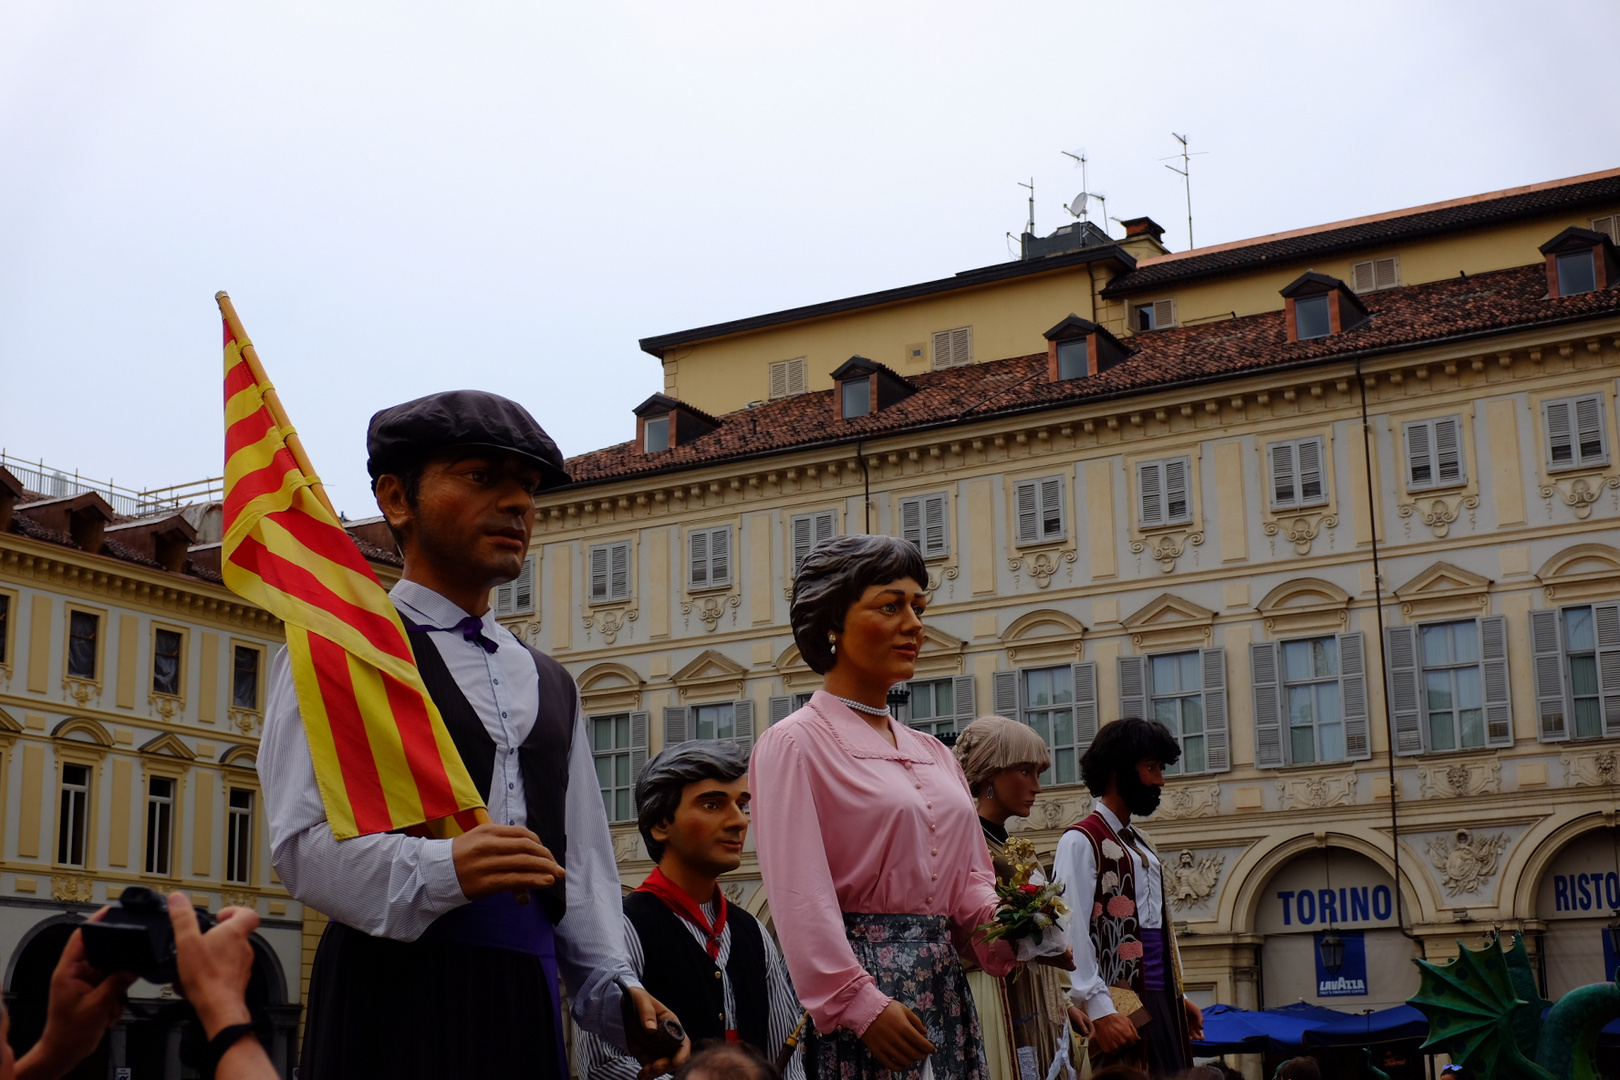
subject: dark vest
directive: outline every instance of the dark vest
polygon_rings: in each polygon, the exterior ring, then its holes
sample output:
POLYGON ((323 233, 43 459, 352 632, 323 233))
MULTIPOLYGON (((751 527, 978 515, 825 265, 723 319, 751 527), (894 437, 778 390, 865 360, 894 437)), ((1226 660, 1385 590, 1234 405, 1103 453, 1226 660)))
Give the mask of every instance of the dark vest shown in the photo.
MULTIPOLYGON (((537 834, 559 865, 567 866, 566 800, 570 757, 578 706, 576 685, 563 667, 554 660, 525 645, 534 660, 538 675, 538 713, 532 730, 518 750, 519 766, 524 785, 527 827, 537 834)), ((487 806, 495 765, 496 743, 454 680, 429 633, 413 630, 409 635, 419 671, 470 776, 487 806)), ((564 885, 560 882, 549 888, 533 892, 553 927, 562 921, 566 907, 564 885)))
MULTIPOLYGON (((641 940, 644 962, 640 980, 649 993, 677 1013, 695 1048, 704 1039, 725 1040, 724 995, 720 969, 677 914, 651 892, 635 892, 623 898, 624 911, 641 940)), ((726 901, 730 941, 726 972, 732 987, 739 1037, 772 1059, 779 1047, 769 1045, 769 997, 762 932, 754 917, 726 901)))

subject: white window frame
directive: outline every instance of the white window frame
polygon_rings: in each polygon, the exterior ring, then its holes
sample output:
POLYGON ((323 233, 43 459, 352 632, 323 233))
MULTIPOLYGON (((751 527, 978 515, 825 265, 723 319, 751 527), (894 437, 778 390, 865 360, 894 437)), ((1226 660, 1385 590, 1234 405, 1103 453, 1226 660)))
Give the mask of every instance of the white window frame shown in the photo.
POLYGON ((993 675, 993 709, 995 714, 1021 722, 1037 731, 1047 745, 1053 765, 1040 777, 1043 785, 1080 783, 1079 761, 1096 735, 1098 722, 1096 662, 1058 665, 1035 665, 1010 671, 996 671, 993 675), (1066 670, 1070 673, 1070 700, 1042 705, 1030 701, 1028 689, 1030 673, 1066 670), (1073 742, 1053 744, 1057 713, 1070 712, 1073 742), (1063 774, 1072 761, 1072 779, 1064 779, 1063 774))
POLYGON ((664 749, 698 737, 693 733, 697 722, 693 711, 698 708, 721 706, 729 707, 732 711, 732 736, 714 741, 730 742, 746 753, 750 751, 753 744, 755 728, 754 703, 752 699, 740 699, 729 701, 710 702, 692 706, 666 706, 663 711, 664 729, 664 749))
POLYGON ((1067 484, 1064 474, 1017 481, 1014 486, 1015 544, 1022 547, 1064 542, 1068 539, 1067 484), (1046 522, 1056 520, 1056 531, 1046 531, 1046 522))
POLYGON ((729 587, 733 581, 732 564, 733 558, 732 529, 730 525, 692 529, 688 534, 687 547, 688 588, 692 591, 729 587))
POLYGON ((1546 743, 1577 739, 1620 737, 1620 603, 1609 601, 1530 611, 1529 615, 1539 740, 1546 743), (1567 613, 1578 608, 1589 608, 1592 617, 1594 643, 1593 658, 1596 671, 1599 731, 1593 736, 1578 735, 1574 723, 1575 706, 1571 662, 1575 654, 1569 647, 1566 626, 1567 613))
POLYGON ((60 768, 59 781, 57 844, 57 865, 69 867, 86 867, 88 863, 90 797, 94 781, 94 770, 92 766, 78 762, 63 761, 60 768), (67 777, 69 768, 84 770, 84 782, 70 782, 67 777), (78 858, 72 858, 76 845, 78 858))
POLYGON ((226 794, 227 824, 227 837, 224 879, 227 883, 247 885, 252 882, 253 860, 254 818, 258 794, 251 788, 227 785, 226 794), (246 796, 246 806, 236 806, 235 798, 238 794, 246 796))
POLYGON ((768 400, 775 400, 786 397, 804 394, 807 390, 807 357, 802 356, 794 358, 770 362, 768 400))
POLYGON ((898 503, 900 537, 916 546, 925 559, 944 558, 950 554, 948 498, 944 492, 924 495, 903 497, 898 503))
POLYGON ((603 604, 627 601, 633 597, 631 577, 633 548, 629 540, 591 546, 588 550, 589 592, 591 604, 603 604))
POLYGON ((1397 756, 1430 753, 1469 753, 1479 749, 1509 747, 1513 744, 1511 693, 1508 674, 1505 620, 1501 615, 1472 619, 1439 619, 1417 624, 1387 627, 1385 633, 1389 672, 1389 706, 1397 756), (1461 726, 1453 719, 1455 740, 1458 745, 1448 750, 1434 751, 1430 744, 1430 721, 1426 690, 1427 671, 1456 670, 1470 665, 1449 664, 1425 666, 1421 648, 1421 632, 1431 626, 1474 621, 1479 645, 1479 658, 1474 665, 1480 669, 1483 747, 1463 748, 1461 726))
POLYGON ((658 415, 646 417, 643 422, 643 453, 649 454, 666 452, 673 447, 674 423, 674 412, 667 412, 658 415), (663 448, 653 449, 650 444, 651 436, 655 426, 661 424, 665 433, 663 448))
POLYGON ((1600 254, 1599 249, 1587 248, 1583 250, 1567 252, 1554 256, 1554 270, 1558 283, 1559 297, 1582 295, 1596 290, 1596 284, 1598 279, 1596 261, 1600 254), (1564 260, 1573 260, 1580 257, 1584 257, 1590 270, 1594 288, 1576 291, 1566 291, 1563 270, 1564 260))
POLYGON ((932 370, 938 370, 972 364, 972 325, 934 332, 931 336, 932 370))
MULTIPOLYGON (((1371 757, 1369 716, 1365 664, 1365 640, 1360 631, 1335 635, 1315 635, 1281 641, 1250 643, 1250 654, 1256 734, 1256 766, 1264 768, 1302 764, 1323 765, 1344 761, 1367 760, 1371 757), (1336 638, 1339 670, 1336 681, 1340 698, 1340 721, 1344 733, 1345 757, 1302 763, 1294 760, 1288 700, 1289 687, 1325 684, 1329 679, 1287 680, 1283 656, 1285 646, 1319 637, 1336 638)), ((1318 737, 1315 751, 1321 751, 1318 737)))
POLYGON ((1549 400, 1542 402, 1542 413, 1546 467, 1549 473, 1604 466, 1609 463, 1609 448, 1606 427, 1604 394, 1598 393, 1549 400), (1595 432, 1598 444, 1597 452, 1589 456, 1582 452, 1588 436, 1595 432), (1561 446, 1570 454, 1570 460, 1559 462, 1555 460, 1555 453, 1561 446))
POLYGON ((974 676, 964 675, 933 679, 929 678, 914 679, 902 685, 913 696, 895 709, 896 718, 914 728, 939 737, 944 734, 956 734, 976 718, 974 676), (951 684, 953 711, 948 715, 937 714, 919 719, 912 716, 913 705, 920 686, 933 687, 937 684, 951 684))
POLYGON ((1197 772, 1189 771, 1182 732, 1173 732, 1178 744, 1183 746, 1183 756, 1176 765, 1166 770, 1166 775, 1202 775, 1226 772, 1230 767, 1230 747, 1224 648, 1182 650, 1118 658, 1120 717, 1135 716, 1154 721, 1156 700, 1189 698, 1196 695, 1201 698, 1205 767, 1197 772), (1151 664, 1154 659, 1182 653, 1197 654, 1200 674, 1200 689, 1172 694, 1153 695, 1150 679, 1151 664))
POLYGON ((537 602, 536 575, 537 556, 530 553, 524 560, 517 579, 495 588, 493 606, 497 618, 534 614, 537 602))
POLYGON ((1360 261, 1352 264, 1350 278, 1352 291, 1359 294, 1399 287, 1400 281, 1398 256, 1388 256, 1369 260, 1360 261))
POLYGON ((649 713, 645 711, 622 711, 589 716, 589 726, 594 764, 604 760, 609 763, 610 785, 603 788, 599 771, 597 777, 597 786, 602 797, 608 821, 613 823, 635 820, 634 787, 648 758, 649 713), (596 724, 604 721, 613 725, 615 746, 598 749, 595 742, 596 724), (619 785, 614 770, 615 763, 622 758, 627 760, 629 778, 627 785, 619 785), (623 746, 617 744, 617 721, 622 717, 628 721, 628 744, 623 746), (621 792, 625 794, 628 808, 626 815, 621 817, 617 812, 617 798, 621 792))
POLYGON ((1270 505, 1273 510, 1289 510, 1323 505, 1329 502, 1325 462, 1326 446, 1324 436, 1316 436, 1270 443, 1267 448, 1270 505), (1303 492, 1313 476, 1318 488, 1317 496, 1306 498, 1303 492), (1280 498, 1278 493, 1285 481, 1289 492, 1286 498, 1280 498))
POLYGON ((796 575, 804 559, 816 545, 838 534, 838 512, 833 509, 792 515, 789 520, 790 577, 796 575))
POLYGON ((144 873, 165 878, 173 877, 174 857, 174 823, 178 780, 174 777, 158 774, 148 774, 147 781, 145 849, 143 855, 144 873), (168 785, 167 795, 160 795, 152 789, 159 783, 168 785))
POLYGON ((1402 429, 1406 455, 1406 490, 1411 491, 1433 490, 1462 486, 1468 482, 1465 436, 1462 415, 1453 415, 1403 422, 1402 429), (1454 454, 1456 475, 1448 478, 1442 475, 1448 459, 1441 444, 1449 439, 1454 454), (1426 481, 1417 480, 1419 466, 1427 467, 1430 478, 1426 481))
POLYGON ((1190 455, 1137 463, 1138 522, 1141 528, 1146 529, 1187 524, 1193 521, 1192 472, 1190 455), (1180 492, 1183 509, 1180 514, 1172 514, 1174 493, 1180 492))
POLYGON ((1138 333, 1153 332, 1174 327, 1177 323, 1176 302, 1174 298, 1163 298, 1156 300, 1131 304, 1132 323, 1131 330, 1138 333), (1140 313, 1144 308, 1148 310, 1151 326, 1144 329, 1138 325, 1140 313))

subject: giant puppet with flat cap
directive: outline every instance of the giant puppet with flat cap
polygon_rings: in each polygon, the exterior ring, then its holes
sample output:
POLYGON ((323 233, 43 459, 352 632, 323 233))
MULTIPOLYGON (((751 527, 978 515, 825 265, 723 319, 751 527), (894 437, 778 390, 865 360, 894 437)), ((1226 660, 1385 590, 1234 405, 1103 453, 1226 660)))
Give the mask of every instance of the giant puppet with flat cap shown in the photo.
MULTIPOLYGON (((447 839, 422 830, 334 833, 329 786, 319 781, 315 758, 344 746, 311 748, 310 732, 328 729, 307 723, 285 649, 274 663, 258 766, 268 804, 273 865, 293 896, 331 917, 313 962, 300 1076, 305 1080, 471 1076, 557 1078, 567 1075, 557 990, 562 977, 578 1025, 624 1047, 626 1012, 648 1027, 673 1015, 640 987, 626 959, 617 870, 575 683, 560 664, 525 644, 492 617, 490 590, 518 577, 528 551, 536 492, 568 482, 558 448, 522 406, 492 393, 452 390, 398 405, 373 415, 367 438, 372 489, 404 558, 403 576, 388 594, 403 622, 421 679, 490 818, 447 839)), ((647 1065, 650 1076, 684 1060, 684 1050, 647 1065)))

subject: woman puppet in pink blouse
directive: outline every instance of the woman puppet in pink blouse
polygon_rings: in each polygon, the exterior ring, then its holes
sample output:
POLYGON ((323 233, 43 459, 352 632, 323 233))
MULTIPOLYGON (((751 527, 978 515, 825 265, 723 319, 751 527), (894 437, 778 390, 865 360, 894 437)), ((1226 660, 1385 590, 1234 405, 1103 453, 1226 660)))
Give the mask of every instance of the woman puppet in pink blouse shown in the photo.
POLYGON ((804 708, 768 729, 754 749, 750 776, 759 859, 777 930, 796 991, 816 1025, 805 1045, 805 1072, 809 1080, 852 1080, 893 1075, 988 1080, 978 1021, 958 956, 970 956, 992 975, 1014 968, 1011 946, 974 944, 973 933, 995 910, 994 872, 978 830, 975 807, 959 765, 939 740, 891 721, 886 701, 889 688, 912 678, 923 635, 926 568, 914 545, 889 536, 851 535, 827 540, 806 557, 795 579, 790 619, 800 654, 825 682, 804 708))

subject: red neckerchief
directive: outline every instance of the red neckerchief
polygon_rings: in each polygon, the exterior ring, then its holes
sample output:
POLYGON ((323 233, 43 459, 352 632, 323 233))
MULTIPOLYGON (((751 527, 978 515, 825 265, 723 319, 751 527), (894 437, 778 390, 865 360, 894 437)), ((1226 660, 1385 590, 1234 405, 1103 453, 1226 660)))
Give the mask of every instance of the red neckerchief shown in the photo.
POLYGON ((726 923, 728 903, 717 885, 715 891, 718 914, 712 926, 701 908, 688 894, 673 883, 655 866, 651 873, 635 891, 645 891, 653 894, 673 911, 701 930, 706 936, 706 949, 712 961, 718 958, 721 938, 726 923))

